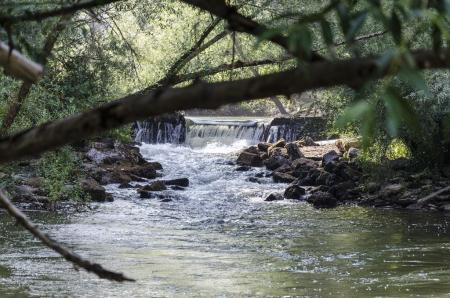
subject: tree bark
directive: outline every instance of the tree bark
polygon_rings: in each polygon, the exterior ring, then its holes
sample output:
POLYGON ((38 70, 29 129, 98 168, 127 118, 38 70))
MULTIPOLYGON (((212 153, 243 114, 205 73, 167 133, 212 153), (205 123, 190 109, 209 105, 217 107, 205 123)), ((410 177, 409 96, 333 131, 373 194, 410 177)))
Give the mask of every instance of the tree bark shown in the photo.
MULTIPOLYGON (((151 92, 138 92, 81 114, 64 119, 47 123, 24 131, 0 140, 0 163, 16 160, 45 152, 75 141, 90 137, 110 129, 139 120, 165 113, 196 108, 204 108, 208 109, 217 108, 223 105, 278 95, 287 95, 320 88, 325 88, 339 85, 360 86, 369 80, 373 80, 392 74, 384 70, 380 70, 377 63, 379 57, 368 57, 364 58, 355 58, 339 61, 326 61, 313 63, 309 66, 248 79, 214 83, 206 83, 202 82, 183 88, 169 88, 157 89, 151 92)), ((450 49, 444 49, 440 54, 430 50, 419 50, 411 53, 411 57, 419 69, 444 68, 450 68, 450 49)))

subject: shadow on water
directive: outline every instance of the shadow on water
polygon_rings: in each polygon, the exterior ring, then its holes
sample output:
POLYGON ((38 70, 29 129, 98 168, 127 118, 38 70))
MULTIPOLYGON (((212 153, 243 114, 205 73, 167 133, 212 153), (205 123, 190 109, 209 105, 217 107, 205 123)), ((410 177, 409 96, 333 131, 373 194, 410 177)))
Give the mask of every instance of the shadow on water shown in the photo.
POLYGON ((0 212, 0 296, 19 297, 23 295, 49 297, 175 297, 309 296, 316 297, 373 297, 444 296, 450 294, 450 236, 447 216, 436 213, 408 213, 389 210, 375 210, 349 206, 330 210, 316 210, 303 203, 268 203, 262 201, 270 192, 282 191, 285 185, 274 184, 268 179, 261 184, 248 182, 247 178, 262 169, 255 169, 248 172, 237 172, 226 162, 234 157, 229 149, 225 154, 214 147, 197 150, 167 145, 154 145, 141 148, 145 157, 163 162, 166 178, 189 177, 192 185, 184 191, 165 191, 164 194, 173 198, 172 202, 139 199, 134 190, 124 190, 110 185, 109 190, 115 194, 116 202, 98 205, 97 209, 84 213, 65 215, 34 213, 29 215, 51 236, 61 241, 82 255, 137 279, 137 283, 117 284, 98 279, 84 272, 75 271, 57 255, 42 246, 0 212))

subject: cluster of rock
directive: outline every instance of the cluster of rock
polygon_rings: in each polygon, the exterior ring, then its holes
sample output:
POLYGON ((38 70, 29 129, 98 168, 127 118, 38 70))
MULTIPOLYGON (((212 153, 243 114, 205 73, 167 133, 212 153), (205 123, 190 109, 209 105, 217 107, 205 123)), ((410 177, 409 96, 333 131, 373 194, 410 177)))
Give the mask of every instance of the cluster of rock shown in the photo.
MULTIPOLYGON (((110 184, 119 184, 121 188, 136 188, 142 198, 151 198, 150 193, 164 189, 168 186, 174 189, 183 189, 189 185, 188 178, 152 182, 148 185, 130 184, 133 182, 145 182, 162 177, 161 171, 162 167, 160 163, 145 160, 140 153, 138 148, 131 144, 127 144, 111 139, 102 139, 92 142, 88 142, 76 145, 76 150, 80 155, 82 162, 82 170, 84 178, 77 182, 85 193, 90 197, 91 201, 100 202, 114 201, 112 195, 106 191, 104 186, 110 184), (157 190, 154 185, 159 184, 163 185, 157 190)), ((9 190, 13 200, 24 208, 43 209, 48 209, 54 207, 43 187, 44 179, 40 177, 37 172, 37 160, 31 160, 20 164, 21 168, 19 174, 15 175, 13 186, 9 190)), ((70 198, 61 197, 61 202, 68 202, 70 198)), ((74 185, 66 185, 67 189, 74 187, 74 185)))
POLYGON ((339 201, 347 200, 354 197, 357 191, 354 191, 361 176, 361 171, 356 164, 342 159, 340 155, 335 151, 331 151, 324 155, 320 162, 316 159, 306 158, 300 149, 305 146, 319 146, 310 139, 295 142, 287 143, 283 139, 273 144, 267 143, 261 143, 246 149, 238 156, 237 163, 242 166, 256 166, 260 167, 265 166, 268 170, 272 171, 272 178, 274 182, 286 183, 290 183, 283 195, 279 194, 271 194, 265 201, 272 201, 285 199, 306 200, 317 207, 333 207, 337 205, 339 201))
MULTIPOLYGON (((286 143, 283 139, 273 144, 263 143, 248 148, 241 152, 237 160, 239 166, 238 170, 243 170, 247 167, 265 167, 271 171, 271 175, 274 182, 290 183, 283 194, 275 193, 268 196, 265 201, 276 201, 285 199, 306 201, 318 208, 330 208, 349 203, 367 206, 450 211, 450 189, 445 189, 450 183, 449 179, 441 175, 435 175, 425 172, 419 174, 406 171, 407 162, 403 159, 389 161, 386 167, 395 171, 394 178, 371 182, 367 175, 363 175, 363 171, 355 160, 359 151, 355 147, 357 143, 340 141, 336 142, 336 150, 329 151, 320 158, 306 158, 302 152, 302 147, 314 145, 313 143, 302 141, 286 143)), ((255 178, 249 180, 257 182, 255 178)))

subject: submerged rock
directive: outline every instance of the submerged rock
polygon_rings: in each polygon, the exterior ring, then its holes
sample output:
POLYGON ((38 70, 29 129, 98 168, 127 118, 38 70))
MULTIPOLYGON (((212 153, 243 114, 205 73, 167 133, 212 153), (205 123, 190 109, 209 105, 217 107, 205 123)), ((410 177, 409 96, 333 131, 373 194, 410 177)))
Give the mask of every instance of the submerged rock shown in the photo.
POLYGON ((160 191, 167 190, 167 188, 164 182, 162 181, 155 181, 141 188, 141 190, 148 191, 160 191))
POLYGON ((287 199, 294 200, 300 200, 306 192, 306 190, 298 185, 291 185, 286 189, 284 193, 284 197, 287 199))
POLYGON ((274 201, 279 201, 284 200, 283 196, 281 194, 275 193, 273 193, 271 194, 264 200, 269 202, 274 201))
POLYGON ((174 185, 172 186, 188 187, 190 183, 188 178, 177 178, 179 179, 165 180, 161 181, 166 185, 170 186, 174 185))

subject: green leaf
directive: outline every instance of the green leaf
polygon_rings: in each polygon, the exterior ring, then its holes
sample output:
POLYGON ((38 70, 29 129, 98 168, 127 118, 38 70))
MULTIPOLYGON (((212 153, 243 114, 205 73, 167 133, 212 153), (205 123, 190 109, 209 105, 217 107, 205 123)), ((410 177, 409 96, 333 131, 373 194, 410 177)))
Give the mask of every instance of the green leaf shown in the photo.
POLYGON ((342 128, 349 124, 350 123, 363 119, 364 117, 371 109, 372 108, 369 102, 365 101, 360 101, 358 102, 352 106, 345 109, 343 113, 339 116, 335 123, 336 127, 342 128))
POLYGON ((398 74, 398 76, 401 80, 405 82, 413 88, 419 91, 423 91, 428 95, 430 95, 430 91, 425 80, 425 79, 420 71, 416 69, 414 69, 407 67, 403 67, 398 74))
POLYGON ((321 24, 322 34, 325 42, 327 46, 329 46, 333 45, 334 41, 333 39, 333 35, 330 23, 327 20, 323 19, 320 24, 321 24))
POLYGON ((362 12, 358 13, 350 22, 348 30, 346 34, 346 40, 349 41, 353 40, 357 33, 359 32, 367 18, 368 14, 366 10, 362 12))
POLYGON ((396 44, 401 44, 402 40, 402 30, 401 23, 400 19, 398 15, 395 11, 393 11, 391 17, 389 27, 391 33, 396 44))
POLYGON ((398 135, 398 131, 402 123, 406 124, 409 128, 416 132, 418 132, 420 129, 419 121, 415 111, 411 106, 408 101, 401 97, 400 93, 393 87, 389 86, 386 90, 384 97, 384 101, 387 113, 386 118, 386 125, 389 133, 392 137, 396 137, 398 135))

